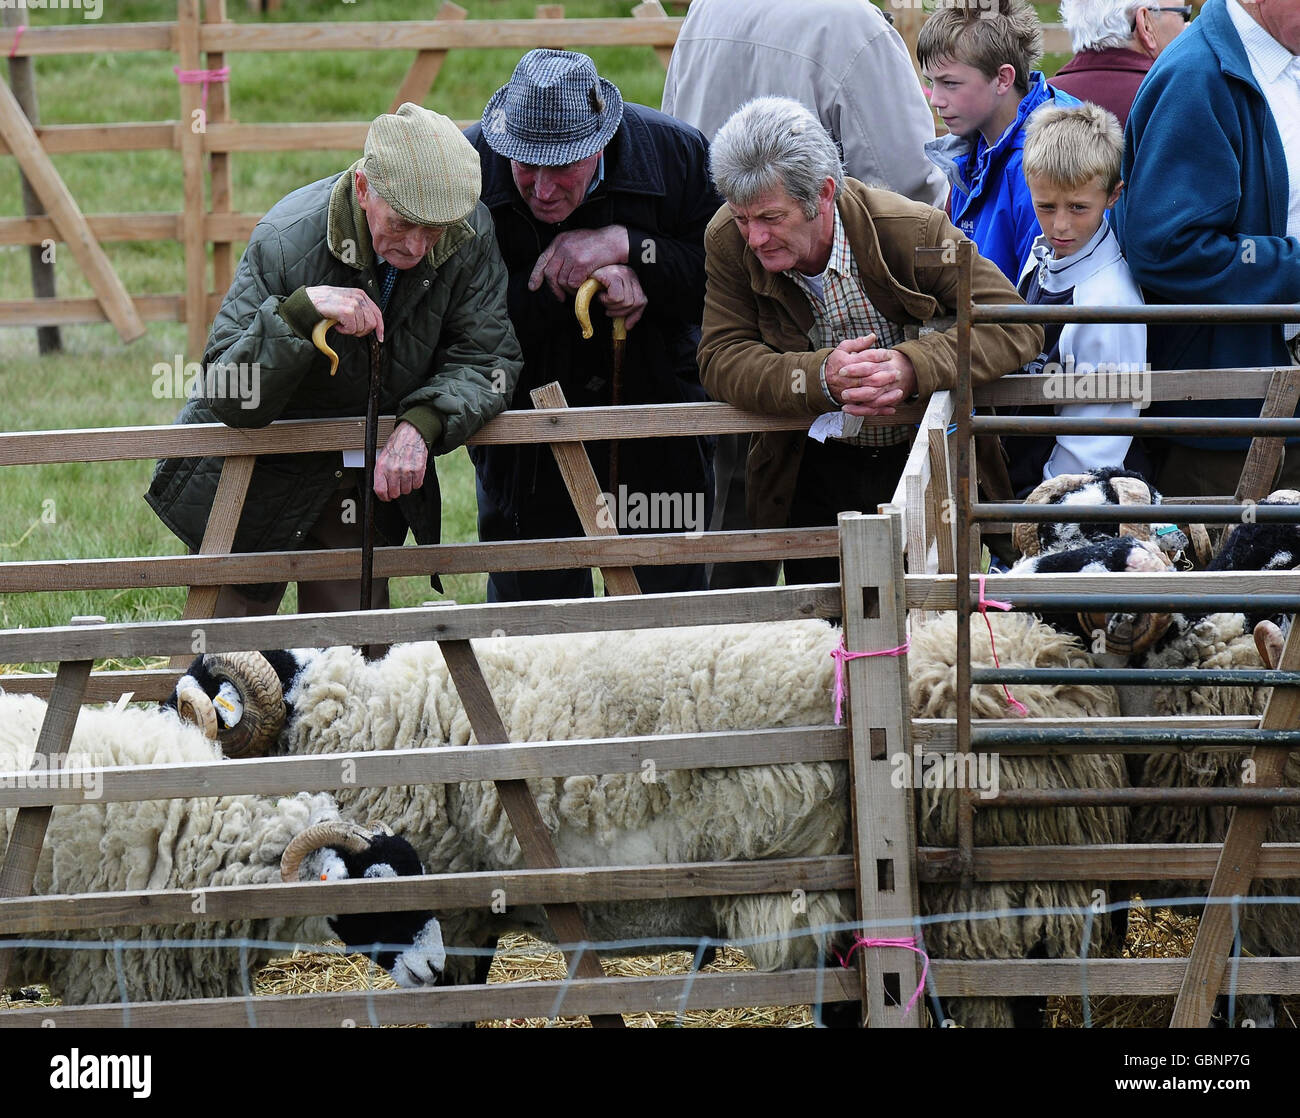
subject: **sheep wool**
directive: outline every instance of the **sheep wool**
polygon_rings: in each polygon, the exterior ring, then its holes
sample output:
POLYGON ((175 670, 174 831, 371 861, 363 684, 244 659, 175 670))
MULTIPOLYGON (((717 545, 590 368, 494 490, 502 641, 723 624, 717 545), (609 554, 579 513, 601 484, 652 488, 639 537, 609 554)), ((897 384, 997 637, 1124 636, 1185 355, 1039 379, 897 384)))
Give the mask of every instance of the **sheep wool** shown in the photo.
MULTIPOLYGON (((339 816, 332 796, 303 794, 278 800, 250 796, 112 803, 98 802, 88 787, 85 802, 54 808, 34 883, 38 895, 152 889, 196 890, 208 886, 279 882, 279 857, 291 838, 309 825, 339 816)), ((68 1005, 181 997, 229 996, 243 991, 244 965, 238 947, 157 949, 132 945, 162 939, 328 939, 331 934, 323 918, 276 918, 167 926, 109 927, 74 933, 43 933, 24 938, 124 944, 121 983, 113 947, 18 949, 7 980, 13 984, 42 981, 68 1005)), ((86 707, 82 709, 63 768, 220 760, 218 748, 193 727, 152 710, 86 707)), ((46 704, 33 696, 0 694, 0 772, 29 770, 46 704)), ((0 850, 7 845, 18 809, 0 810, 0 850)), ((257 967, 271 952, 250 950, 247 965, 257 967)))
MULTIPOLYGON (((820 621, 499 639, 474 645, 512 742, 824 725, 831 719, 832 659, 841 632, 820 621)), ((529 781, 563 863, 600 865, 833 854, 851 850, 846 765, 812 763, 718 769, 571 777, 529 781)), ((293 754, 468 745, 473 735, 435 643, 398 646, 384 660, 367 665, 353 649, 328 649, 307 664, 287 694, 295 711, 278 747, 293 754)), ((380 814, 412 839, 431 873, 516 868, 521 856, 491 783, 384 789, 340 788, 340 805, 355 819, 380 814)), ((1036 884, 991 883, 966 893, 955 887, 922 887, 926 914, 1070 905, 1081 911, 1065 915, 959 920, 926 928, 926 946, 935 957, 968 958, 1078 954, 1093 883, 1036 884)), ((844 893, 810 895, 803 913, 783 895, 584 906, 590 932, 601 939, 719 936, 742 940, 792 934, 852 919, 853 898, 844 893)), ((1120 810, 1066 809, 1057 811, 979 812, 977 841, 1020 844, 1124 842, 1128 823, 1120 810)), ((955 621, 950 617, 915 628, 909 660, 913 716, 950 718, 955 712, 955 621)), ((1079 642, 1024 615, 991 617, 1003 662, 1045 667, 1090 665, 1079 642)), ((1003 759, 1002 782, 1009 787, 1120 786, 1126 782, 1122 765, 1110 758, 1092 756, 1003 759)), ((1018 688, 1034 714, 1071 718, 1113 716, 1119 708, 1110 688, 1018 688)), ((445 941, 480 946, 493 934, 516 926, 549 937, 540 912, 511 911, 508 921, 477 912, 441 914, 445 941)), ((803 934, 746 948, 759 968, 814 965, 828 945, 803 934)), ((953 795, 925 789, 920 794, 923 843, 955 842, 953 795)), ((1010 1020, 1001 1002, 972 1003, 967 1023, 1000 1024, 1010 1020)), ((1006 717, 1000 689, 980 688, 975 717, 1006 717)), ((982 621, 975 622, 975 662, 992 663, 982 621)))

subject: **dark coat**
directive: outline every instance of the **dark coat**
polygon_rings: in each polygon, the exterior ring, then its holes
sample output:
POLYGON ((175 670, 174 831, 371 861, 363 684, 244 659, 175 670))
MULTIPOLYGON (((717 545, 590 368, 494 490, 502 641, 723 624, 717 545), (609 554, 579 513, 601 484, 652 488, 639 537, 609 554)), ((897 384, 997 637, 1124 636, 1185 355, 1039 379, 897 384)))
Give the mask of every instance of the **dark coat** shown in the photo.
MULTIPOLYGON (((1162 52, 1139 91, 1126 130, 1122 177, 1127 184, 1111 216, 1131 273, 1142 289, 1147 303, 1300 303, 1300 242, 1287 236, 1288 170, 1280 134, 1223 0, 1208 0, 1197 19, 1162 52)), ((1291 362, 1280 325, 1187 323, 1148 327, 1148 359, 1153 369, 1175 369, 1288 366, 1291 362)), ((1156 403, 1148 414, 1259 416, 1260 399, 1156 403)), ((1218 449, 1244 449, 1247 439, 1205 440, 1184 436, 1173 441, 1218 449)))
POLYGON ((1081 100, 1098 105, 1114 114, 1122 128, 1125 124, 1138 89, 1154 61, 1150 56, 1125 48, 1080 50, 1051 80, 1051 85, 1081 100))
MULTIPOLYGON (((274 420, 365 415, 369 379, 369 340, 332 333, 329 340, 341 360, 335 377, 328 374, 328 360, 312 345, 309 325, 289 322, 280 310, 305 285, 361 287, 378 300, 376 261, 365 217, 356 202, 351 170, 294 191, 274 206, 256 226, 210 333, 203 363, 257 366, 258 404, 221 395, 192 398, 178 416, 177 423, 223 422, 233 427, 263 427, 274 420)), ((431 454, 450 452, 505 407, 519 367, 519 350, 503 305, 505 276, 488 214, 481 204, 463 222, 449 228, 419 265, 400 274, 385 315, 381 412, 417 422, 418 411, 435 411, 431 454)), ((287 550, 300 544, 341 482, 343 461, 340 452, 258 456, 234 543, 234 551, 287 550)), ((146 500, 168 527, 192 549, 200 544, 221 471, 222 458, 163 459, 157 466, 146 500)), ((440 499, 432 461, 423 487, 400 499, 402 511, 420 544, 437 543, 440 531, 440 499)))
MULTIPOLYGON (((534 218, 514 185, 509 161, 491 150, 476 124, 465 133, 483 158, 483 203, 489 208, 509 275, 509 312, 523 352, 524 366, 511 407, 531 409, 530 389, 559 380, 570 407, 611 404, 611 324, 597 300, 592 302, 593 340, 582 340, 571 300, 557 301, 545 284, 535 293, 526 284, 540 254, 561 231, 621 224, 629 228, 629 266, 635 271, 649 302, 644 315, 628 333, 622 380, 624 404, 693 402, 705 399, 694 358, 704 299, 704 230, 720 203, 707 174, 707 143, 697 130, 652 109, 627 103, 620 126, 605 150, 604 177, 593 193, 563 222, 548 225, 534 218)), ((496 504, 519 521, 572 523, 572 506, 548 445, 471 447, 480 482, 496 504)), ((618 481, 631 491, 696 493, 711 490, 706 439, 622 440, 618 481)), ((607 487, 607 444, 587 444, 601 488, 607 487)))

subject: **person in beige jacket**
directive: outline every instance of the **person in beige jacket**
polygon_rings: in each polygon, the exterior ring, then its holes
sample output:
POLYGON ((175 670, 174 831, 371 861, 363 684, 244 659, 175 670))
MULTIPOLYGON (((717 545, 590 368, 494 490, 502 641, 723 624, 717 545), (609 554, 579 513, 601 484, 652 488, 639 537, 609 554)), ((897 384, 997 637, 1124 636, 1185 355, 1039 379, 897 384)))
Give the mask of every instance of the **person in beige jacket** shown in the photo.
MULTIPOLYGON (((935 124, 906 43, 877 6, 866 0, 693 0, 680 30, 668 69, 662 103, 663 111, 699 129, 710 140, 725 121, 746 102, 757 96, 776 94, 791 97, 809 108, 841 147, 846 173, 869 184, 888 188, 920 202, 942 207, 949 188, 941 170, 925 157, 924 145, 935 138, 935 124)), ((745 464, 750 435, 719 435, 714 461, 716 493, 710 530, 746 530, 752 526, 746 513, 745 464)), ((711 590, 776 584, 781 564, 762 560, 712 565, 708 575, 711 590)))
MULTIPOLYGON (((811 430, 756 435, 748 457, 747 480, 749 513, 756 528, 834 525, 838 511, 874 508, 892 495, 915 430, 910 426, 861 426, 860 416, 893 415, 898 404, 956 384, 956 329, 905 341, 903 327, 954 312, 959 274, 952 266, 917 267, 915 248, 955 246, 962 237, 941 211, 845 177, 834 141, 807 109, 790 99, 767 97, 749 102, 719 130, 710 149, 710 170, 725 203, 706 230, 706 296, 699 357, 701 380, 713 398, 767 414, 807 416, 811 430)), ((987 325, 972 330, 972 378, 977 385, 1017 369, 1040 352, 1043 331, 1035 325, 987 325)), ((1020 303, 1014 288, 994 265, 976 254, 972 295, 977 303, 1020 303)), ((837 559, 788 560, 787 583, 836 581, 839 576, 837 559)))

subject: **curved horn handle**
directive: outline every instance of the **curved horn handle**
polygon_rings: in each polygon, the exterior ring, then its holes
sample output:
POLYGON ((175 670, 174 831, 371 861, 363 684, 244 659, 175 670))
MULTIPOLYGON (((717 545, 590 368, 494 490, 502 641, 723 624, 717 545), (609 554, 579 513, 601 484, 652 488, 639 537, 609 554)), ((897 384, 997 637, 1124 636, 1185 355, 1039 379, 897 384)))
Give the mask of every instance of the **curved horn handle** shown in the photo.
POLYGON ((326 333, 333 327, 337 325, 337 320, 332 318, 324 318, 317 323, 312 332, 311 339, 316 348, 330 360, 329 376, 335 376, 339 363, 339 358, 337 354, 328 344, 326 340, 326 333))
MULTIPOLYGON (((590 316, 590 305, 594 295, 605 286, 598 278, 590 277, 580 286, 575 296, 575 314, 581 329, 583 340, 590 340, 593 336, 594 332, 590 316)), ((613 321, 613 337, 615 341, 626 341, 626 324, 623 316, 618 316, 613 321)))

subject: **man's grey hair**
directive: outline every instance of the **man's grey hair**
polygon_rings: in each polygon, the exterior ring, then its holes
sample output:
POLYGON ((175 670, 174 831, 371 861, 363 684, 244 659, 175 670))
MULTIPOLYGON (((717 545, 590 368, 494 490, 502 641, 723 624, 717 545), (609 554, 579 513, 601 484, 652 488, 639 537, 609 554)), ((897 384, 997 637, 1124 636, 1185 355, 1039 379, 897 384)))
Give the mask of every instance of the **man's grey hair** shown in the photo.
POLYGON ((1062 21, 1070 35, 1072 48, 1076 52, 1129 46, 1134 32, 1134 22, 1138 8, 1155 8, 1159 0, 1061 0, 1060 11, 1062 21))
POLYGON ((843 184, 844 172, 839 148, 818 119, 801 103, 787 98, 763 97, 748 101, 720 128, 710 146, 710 170, 717 190, 728 202, 746 207, 779 185, 799 204, 809 220, 817 214, 819 193, 827 177, 834 178, 837 195, 843 184))

